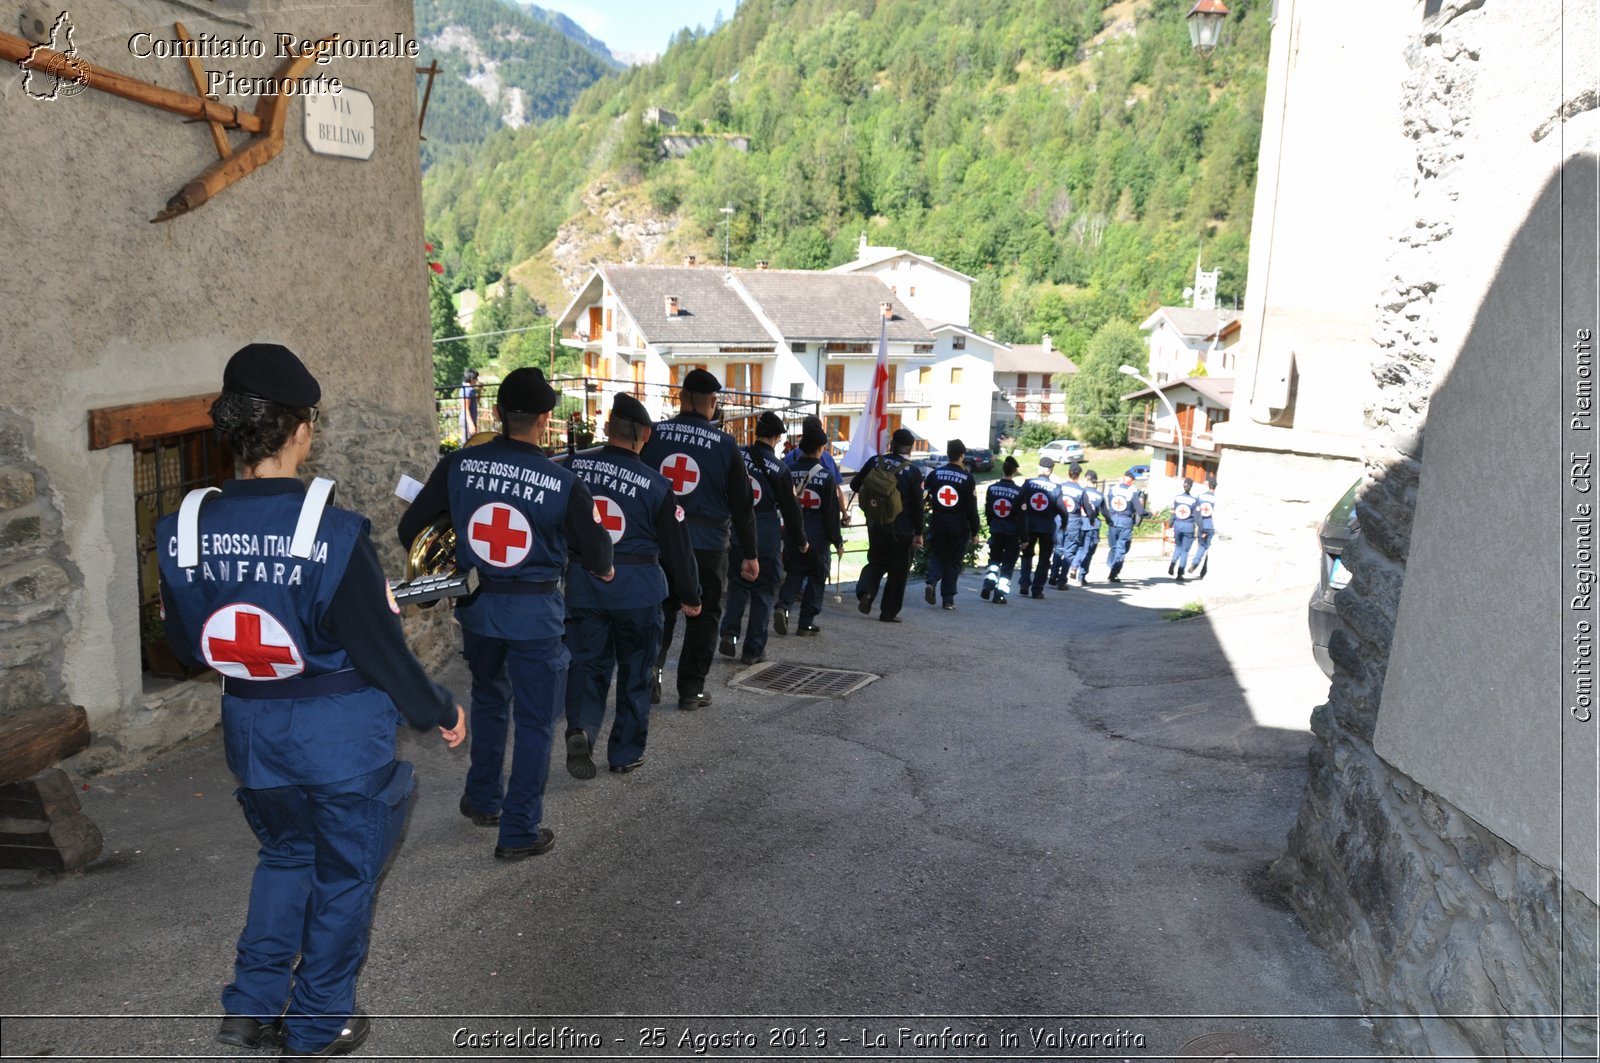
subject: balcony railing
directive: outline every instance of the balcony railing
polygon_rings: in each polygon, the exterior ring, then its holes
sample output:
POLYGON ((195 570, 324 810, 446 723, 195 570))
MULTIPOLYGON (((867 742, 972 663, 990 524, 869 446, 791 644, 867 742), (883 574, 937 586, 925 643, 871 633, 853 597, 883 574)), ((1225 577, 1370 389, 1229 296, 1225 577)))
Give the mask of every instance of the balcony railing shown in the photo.
MULTIPOLYGON (((589 445, 584 437, 603 438, 603 422, 593 430, 584 428, 592 409, 593 420, 602 422, 614 394, 627 392, 664 417, 675 414, 679 388, 675 385, 585 375, 555 377, 550 381, 560 396, 543 443, 548 449, 564 449, 570 436, 577 445, 589 445)), ((802 417, 819 412, 815 401, 729 388, 718 395, 723 426, 742 443, 751 442, 756 418, 764 411, 773 410, 797 433, 802 417)), ((501 425, 493 416, 498 384, 477 385, 476 417, 472 417, 471 403, 462 393, 462 384, 435 389, 436 418, 441 442, 459 446, 475 432, 499 432, 501 425)))
MULTIPOLYGON (((1134 416, 1129 419, 1129 442, 1136 445, 1149 445, 1171 447, 1177 447, 1180 433, 1173 425, 1160 423, 1146 416, 1134 416)), ((1181 432, 1183 446, 1186 450, 1197 453, 1217 454, 1218 449, 1211 431, 1188 429, 1181 432)))
MULTIPOLYGON (((825 407, 850 407, 861 408, 865 406, 868 394, 866 391, 824 391, 822 400, 825 407)), ((923 389, 892 389, 887 398, 887 405, 916 406, 925 406, 930 404, 923 389)))

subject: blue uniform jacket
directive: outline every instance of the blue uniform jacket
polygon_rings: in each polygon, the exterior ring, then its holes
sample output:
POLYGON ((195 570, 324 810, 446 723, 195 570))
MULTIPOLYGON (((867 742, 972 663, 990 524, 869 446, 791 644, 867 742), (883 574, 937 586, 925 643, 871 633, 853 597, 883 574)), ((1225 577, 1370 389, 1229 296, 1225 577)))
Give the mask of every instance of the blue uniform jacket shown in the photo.
POLYGON ((1042 475, 1028 479, 1022 486, 1024 525, 1029 534, 1053 534, 1055 527, 1055 518, 1060 511, 1061 495, 1059 487, 1047 477, 1042 475))
POLYGON ((1021 486, 1009 480, 1004 479, 990 483, 986 493, 985 513, 990 535, 1019 536, 1022 528, 1021 496, 1022 490, 1021 486))
POLYGON ((736 555, 745 560, 758 557, 751 491, 740 448, 732 436, 698 414, 687 412, 656 424, 651 437, 640 455, 645 464, 658 471, 669 483, 686 514, 695 550, 720 550, 728 548, 730 523, 734 534, 736 555))
POLYGON ((658 605, 669 595, 669 576, 673 595, 689 606, 700 604, 698 573, 683 512, 667 482, 628 449, 609 445, 580 452, 568 459, 564 466, 589 488, 601 525, 613 543, 614 578, 608 583, 577 566, 570 572, 565 599, 569 608, 608 608, 627 609, 658 605))
POLYGON ((330 506, 323 510, 309 558, 295 558, 288 550, 305 498, 305 486, 290 477, 230 481, 204 504, 199 517, 199 565, 179 567, 176 513, 159 520, 156 535, 167 641, 182 659, 210 666, 225 677, 221 704, 228 768, 250 789, 337 782, 377 770, 394 760, 396 726, 403 717, 415 727, 453 726, 457 717, 450 692, 430 681, 407 648, 397 606, 393 605, 362 515, 330 506))

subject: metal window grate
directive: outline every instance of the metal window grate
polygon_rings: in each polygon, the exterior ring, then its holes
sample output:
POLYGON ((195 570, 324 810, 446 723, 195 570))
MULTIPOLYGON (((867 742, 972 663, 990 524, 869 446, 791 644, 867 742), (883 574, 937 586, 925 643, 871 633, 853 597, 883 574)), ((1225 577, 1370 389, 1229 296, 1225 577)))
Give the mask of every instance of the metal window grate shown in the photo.
POLYGON ((741 688, 766 692, 819 697, 842 698, 856 692, 881 677, 871 673, 818 667, 792 663, 777 662, 761 666, 738 677, 731 685, 741 688))

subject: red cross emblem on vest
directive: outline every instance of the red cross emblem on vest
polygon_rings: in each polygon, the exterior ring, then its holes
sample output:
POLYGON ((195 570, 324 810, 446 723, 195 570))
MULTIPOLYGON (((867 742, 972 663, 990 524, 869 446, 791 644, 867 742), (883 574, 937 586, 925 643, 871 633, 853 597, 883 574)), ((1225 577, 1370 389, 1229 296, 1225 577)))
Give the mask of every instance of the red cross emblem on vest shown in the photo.
POLYGON ((518 510, 502 503, 489 503, 475 510, 468 523, 469 532, 468 539, 469 547, 477 557, 495 567, 510 568, 519 564, 530 554, 532 542, 532 529, 525 515, 518 510))
POLYGON ((616 502, 602 495, 594 495, 595 506, 600 518, 599 522, 614 543, 619 542, 625 533, 626 523, 622 509, 616 502))
POLYGON ((817 491, 810 487, 805 487, 798 498, 802 508, 808 510, 819 510, 822 504, 822 496, 817 491))
POLYGON ((675 494, 680 496, 692 493, 696 488, 701 477, 700 469, 695 459, 686 454, 676 454, 664 461, 660 468, 660 472, 670 483, 675 494))
POLYGON ((287 629, 271 614, 254 605, 240 603, 225 607, 212 615, 205 623, 200 640, 204 658, 213 669, 230 678, 261 680, 272 680, 296 676, 305 670, 304 661, 287 629))
POLYGON ((1202 501, 1199 506, 1200 515, 1207 518, 1211 517, 1213 512, 1213 508, 1211 503, 1206 501, 1202 501))
POLYGON ((1174 506, 1174 516, 1180 520, 1187 520, 1191 515, 1191 507, 1186 503, 1179 503, 1174 506))
POLYGON ((763 495, 762 489, 760 483, 753 475, 750 479, 752 491, 753 504, 759 505, 762 499, 763 495))
POLYGON ((1030 508, 1038 512, 1042 512, 1049 507, 1049 495, 1042 493, 1035 493, 1030 496, 1029 503, 1030 508))
POLYGON ((995 501, 992 508, 995 514, 1002 519, 1008 518, 1012 510, 1012 505, 1009 499, 1001 497, 995 501))
POLYGON ((952 507, 956 505, 960 494, 951 486, 947 484, 940 487, 936 494, 937 501, 943 506, 947 507, 952 507))

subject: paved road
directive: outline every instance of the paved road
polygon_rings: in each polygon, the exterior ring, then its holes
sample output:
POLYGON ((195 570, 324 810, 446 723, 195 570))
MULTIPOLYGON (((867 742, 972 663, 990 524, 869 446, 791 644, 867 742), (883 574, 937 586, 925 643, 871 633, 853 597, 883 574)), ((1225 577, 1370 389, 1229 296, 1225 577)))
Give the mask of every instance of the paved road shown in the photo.
MULTIPOLYGON (((510 865, 491 859, 492 832, 470 826, 455 810, 465 758, 431 739, 403 736, 421 781, 406 841, 383 887, 360 999, 378 1019, 364 1056, 577 1054, 533 1046, 513 1050, 454 1046, 494 1030, 570 1028, 605 1039, 589 1056, 636 1051, 640 1028, 663 1027, 664 1055, 689 1055, 682 1032, 755 1032, 763 1047, 712 1048, 711 1055, 763 1055, 769 1028, 825 1029, 832 1052, 945 1058, 1003 1054, 1002 1031, 1020 1036, 1012 1054, 1161 1058, 1200 1033, 1250 1031, 1283 1055, 1369 1056, 1377 1052, 1361 1019, 1260 1019, 1356 1012, 1354 999, 1264 879, 1298 808, 1308 742, 1304 719, 1325 690, 1306 650, 1303 591, 1253 597, 1197 619, 1169 623, 1163 611, 1203 595, 1169 583, 1154 557, 1130 562, 1125 582, 992 607, 966 577, 957 612, 925 607, 915 586, 903 625, 884 625, 829 602, 820 639, 774 638, 769 657, 878 672, 883 678, 843 701, 754 695, 722 685, 739 670, 719 657, 711 709, 656 717, 644 770, 580 784, 556 764, 546 803, 558 845, 549 855, 510 865), (1033 1050, 1030 1029, 1101 1034, 1099 1046, 1033 1050), (946 1051, 943 1026, 988 1040, 946 1051), (806 1021, 688 1017, 746 1015, 802 1016, 806 1021)), ((245 903, 253 853, 214 734, 163 758, 145 772, 89 779, 83 805, 105 832, 107 857, 86 873, 57 881, 0 872, 0 1010, 13 1014, 177 1015, 173 1018, 10 1020, 2 1031, 6 1054, 206 1056, 245 903)), ((466 694, 460 667, 447 678, 466 694)))

